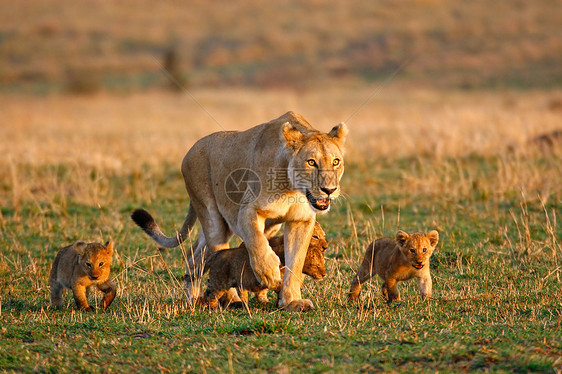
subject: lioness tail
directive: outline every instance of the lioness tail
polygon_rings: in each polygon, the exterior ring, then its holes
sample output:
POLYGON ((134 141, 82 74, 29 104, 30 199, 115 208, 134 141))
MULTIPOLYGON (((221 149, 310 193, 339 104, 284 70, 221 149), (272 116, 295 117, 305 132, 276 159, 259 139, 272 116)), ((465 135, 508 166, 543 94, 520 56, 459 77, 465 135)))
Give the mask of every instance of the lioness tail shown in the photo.
POLYGON ((138 209, 133 212, 131 216, 132 220, 159 245, 165 248, 172 248, 177 246, 183 242, 187 238, 197 219, 197 216, 191 204, 190 205, 187 215, 181 229, 175 237, 169 237, 164 234, 152 216, 145 209, 138 209))

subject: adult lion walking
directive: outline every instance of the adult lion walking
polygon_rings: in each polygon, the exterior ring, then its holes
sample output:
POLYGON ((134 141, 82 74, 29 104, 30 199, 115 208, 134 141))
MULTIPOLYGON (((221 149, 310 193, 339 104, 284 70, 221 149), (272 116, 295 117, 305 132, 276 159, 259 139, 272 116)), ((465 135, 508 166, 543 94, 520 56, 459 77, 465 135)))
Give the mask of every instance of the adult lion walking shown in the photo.
POLYGON ((340 195, 339 183, 344 170, 344 144, 348 129, 342 122, 326 134, 316 130, 299 114, 289 112, 280 117, 242 132, 225 131, 211 134, 197 141, 184 157, 181 170, 190 199, 189 210, 181 230, 176 237, 168 237, 160 229, 149 213, 144 210, 136 210, 131 217, 160 246, 170 248, 179 245, 187 236, 198 218, 202 227, 202 234, 198 239, 187 270, 192 279, 187 292, 194 298, 200 293, 199 287, 205 244, 211 252, 228 248, 228 243, 233 234, 239 235, 246 244, 250 257, 251 266, 258 280, 266 287, 280 291, 279 306, 292 311, 304 311, 313 308, 312 301, 301 298, 302 270, 316 215, 328 211, 332 200, 340 195), (267 238, 275 234, 284 221, 285 225, 284 234, 287 270, 281 283, 278 258, 269 246, 267 238))

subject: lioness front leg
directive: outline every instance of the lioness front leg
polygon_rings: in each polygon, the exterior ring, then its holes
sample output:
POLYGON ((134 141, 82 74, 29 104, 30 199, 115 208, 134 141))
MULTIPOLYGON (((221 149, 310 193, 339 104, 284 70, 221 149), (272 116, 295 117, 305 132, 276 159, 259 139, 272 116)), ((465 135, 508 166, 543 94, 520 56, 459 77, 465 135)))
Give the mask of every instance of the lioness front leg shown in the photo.
POLYGON ((312 309, 314 306, 311 300, 301 298, 301 287, 303 280, 303 276, 302 271, 307 251, 311 238, 314 224, 314 220, 309 221, 287 222, 284 235, 285 249, 285 272, 283 280, 283 286, 279 295, 279 306, 289 311, 295 311, 300 312, 312 309))
POLYGON ((418 288, 420 296, 422 299, 431 298, 432 294, 432 280, 430 275, 428 274, 427 276, 418 278, 418 288))
POLYGON ((267 288, 277 290, 281 289, 281 277, 279 268, 280 260, 269 245, 268 241, 264 234, 265 220, 254 212, 250 211, 243 213, 241 219, 249 223, 243 230, 242 237, 246 245, 250 259, 251 268, 261 285, 267 288))

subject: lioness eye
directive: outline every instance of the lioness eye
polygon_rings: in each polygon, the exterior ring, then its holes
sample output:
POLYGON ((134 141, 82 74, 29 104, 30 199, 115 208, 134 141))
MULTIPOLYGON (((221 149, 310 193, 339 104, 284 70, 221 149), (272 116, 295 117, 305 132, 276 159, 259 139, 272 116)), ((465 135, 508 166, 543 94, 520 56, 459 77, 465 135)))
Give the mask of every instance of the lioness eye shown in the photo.
POLYGON ((308 159, 310 160, 307 160, 307 164, 310 166, 316 166, 316 161, 312 159, 308 159))
POLYGON ((313 234, 312 238, 317 240, 320 238, 318 236, 314 235, 313 234))
POLYGON ((100 262, 99 265, 99 267, 102 267, 104 264, 104 262, 100 262))
POLYGON ((423 248, 423 251, 424 253, 427 252, 427 248, 423 248))
POLYGON ((336 158, 337 159, 334 159, 332 163, 333 163, 333 166, 338 166, 340 164, 340 160, 336 158))
POLYGON ((411 248, 410 251, 411 253, 415 253, 417 251, 413 248, 411 248))
POLYGON ((87 267, 91 268, 92 266, 92 264, 88 262, 86 264, 87 267))

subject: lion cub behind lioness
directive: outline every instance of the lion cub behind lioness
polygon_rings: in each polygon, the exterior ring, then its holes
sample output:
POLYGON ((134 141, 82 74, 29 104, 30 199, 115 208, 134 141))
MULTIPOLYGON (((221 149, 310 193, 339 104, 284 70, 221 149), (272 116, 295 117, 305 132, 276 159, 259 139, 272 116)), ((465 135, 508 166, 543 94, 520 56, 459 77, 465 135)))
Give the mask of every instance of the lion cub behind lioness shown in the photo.
POLYGON ((395 239, 387 238, 379 239, 369 245, 366 251, 362 264, 353 280, 348 297, 352 301, 358 298, 362 285, 375 274, 379 275, 384 282, 382 286, 382 293, 389 303, 395 300, 400 300, 400 295, 397 286, 399 282, 417 278, 420 296, 424 299, 432 296, 432 282, 429 265, 430 258, 439 240, 439 233, 434 230, 426 234, 420 233, 408 234, 401 230, 396 233, 395 239))
POLYGON ((94 309, 88 304, 87 295, 87 289, 94 285, 105 294, 100 304, 104 310, 108 308, 116 296, 116 287, 110 277, 110 269, 112 261, 113 249, 113 241, 109 241, 104 245, 96 243, 86 243, 82 241, 77 242, 60 250, 55 259, 51 271, 49 281, 51 289, 51 304, 57 308, 63 305, 62 293, 65 288, 72 290, 77 307, 83 310, 91 311, 94 309))
MULTIPOLYGON (((208 286, 203 298, 202 302, 209 305, 213 309, 218 307, 218 301, 231 287, 237 287, 241 298, 246 305, 248 301, 248 291, 255 292, 260 303, 267 303, 267 288, 261 285, 257 279, 250 265, 249 255, 246 247, 243 242, 239 247, 219 251, 213 254, 206 262, 205 271, 209 270, 208 286)), ((326 274, 324 253, 327 248, 327 243, 324 232, 320 225, 316 222, 314 226, 312 237, 307 250, 302 272, 316 280, 324 278, 326 274)), ((269 239, 269 245, 279 258, 281 263, 280 270, 283 277, 285 268, 284 237, 280 236, 269 239)))

